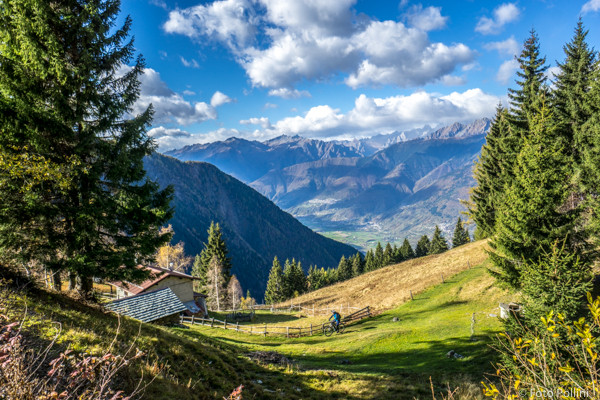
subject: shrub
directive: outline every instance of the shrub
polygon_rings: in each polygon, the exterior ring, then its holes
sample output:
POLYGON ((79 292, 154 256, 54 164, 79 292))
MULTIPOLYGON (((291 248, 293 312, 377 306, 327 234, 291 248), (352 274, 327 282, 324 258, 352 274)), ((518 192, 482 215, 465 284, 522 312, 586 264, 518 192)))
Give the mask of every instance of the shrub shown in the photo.
POLYGON ((591 317, 570 321, 561 313, 555 314, 551 311, 546 316, 540 318, 543 328, 535 331, 525 328, 527 338, 519 337, 513 338, 507 332, 499 336, 499 351, 511 359, 510 365, 498 365, 494 381, 482 382, 484 396, 496 399, 562 398, 599 398, 600 394, 598 362, 600 358, 600 353, 596 344, 599 335, 600 321, 600 297, 594 300, 588 292, 588 307, 591 317))
POLYGON ((111 350, 116 341, 100 356, 80 354, 67 350, 54 359, 47 361, 59 333, 46 348, 28 342, 21 331, 22 323, 14 322, 10 323, 5 315, 0 315, 0 398, 8 400, 66 400, 70 399, 87 400, 129 400, 140 396, 147 385, 141 385, 141 380, 134 392, 127 394, 114 388, 116 377, 125 367, 142 356, 141 352, 134 348, 135 340, 123 355, 112 354, 111 350))

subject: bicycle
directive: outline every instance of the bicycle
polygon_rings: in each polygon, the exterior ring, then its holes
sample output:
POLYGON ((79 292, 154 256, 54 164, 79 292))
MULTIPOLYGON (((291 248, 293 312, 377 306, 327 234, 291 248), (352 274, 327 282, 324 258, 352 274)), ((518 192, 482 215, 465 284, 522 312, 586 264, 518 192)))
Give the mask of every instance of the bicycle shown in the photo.
MULTIPOLYGON (((336 330, 332 321, 329 325, 323 325, 323 334, 326 336, 331 336, 336 330)), ((337 330, 338 334, 344 333, 345 325, 343 322, 340 322, 337 330)))

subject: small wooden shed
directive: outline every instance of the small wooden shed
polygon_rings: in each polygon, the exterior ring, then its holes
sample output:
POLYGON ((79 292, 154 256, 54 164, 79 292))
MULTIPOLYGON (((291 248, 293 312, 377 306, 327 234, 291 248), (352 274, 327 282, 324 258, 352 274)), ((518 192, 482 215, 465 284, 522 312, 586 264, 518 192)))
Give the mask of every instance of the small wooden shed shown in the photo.
POLYGON ((208 316, 208 310, 205 299, 205 295, 193 291, 193 281, 199 279, 184 273, 152 266, 141 266, 140 264, 139 268, 144 268, 150 271, 150 277, 145 281, 138 284, 125 281, 111 283, 116 289, 117 299, 120 299, 169 287, 171 290, 186 307, 186 313, 193 315, 197 315, 208 316))

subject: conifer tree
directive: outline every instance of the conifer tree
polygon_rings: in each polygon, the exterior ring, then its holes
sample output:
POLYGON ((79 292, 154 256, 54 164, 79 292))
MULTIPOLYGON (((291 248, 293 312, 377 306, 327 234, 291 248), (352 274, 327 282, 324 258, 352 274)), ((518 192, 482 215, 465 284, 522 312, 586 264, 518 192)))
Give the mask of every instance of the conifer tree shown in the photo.
POLYGON ((516 156, 518 138, 513 134, 509 132, 510 127, 507 110, 498 105, 495 116, 478 159, 473 170, 476 185, 471 192, 470 201, 467 205, 469 214, 476 225, 475 238, 480 239, 490 237, 494 231, 498 204, 503 195, 505 183, 511 181, 513 174, 513 161, 516 156))
POLYGON ((534 111, 533 106, 541 90, 546 84, 547 77, 545 73, 548 68, 546 64, 546 58, 540 56, 540 50, 539 39, 536 32, 532 29, 529 37, 524 43, 523 48, 520 54, 517 58, 519 65, 519 69, 516 75, 521 79, 516 81, 518 88, 516 89, 509 88, 509 96, 511 107, 511 121, 515 126, 521 130, 522 135, 528 130, 529 115, 534 111))
POLYGON ((228 256, 228 250, 221 231, 219 224, 212 221, 208 231, 208 239, 200 255, 201 263, 197 266, 195 265, 192 272, 193 276, 199 278, 201 284, 204 284, 206 277, 206 272, 213 256, 217 257, 222 267, 224 281, 228 281, 230 279, 231 267, 231 260, 228 256))
POLYGON ((302 268, 300 261, 296 262, 293 258, 292 263, 292 273, 293 291, 293 295, 298 294, 302 294, 306 292, 307 288, 307 279, 302 268))
POLYGON ((463 226, 461 218, 459 217, 456 224, 453 236, 452 243, 453 248, 463 245, 470 242, 470 238, 467 229, 463 226))
POLYGON ((352 259, 352 272, 354 277, 361 275, 364 271, 364 263, 361 255, 358 251, 352 259))
POLYGON ((545 252, 549 252, 551 247, 556 240, 561 241, 568 237, 565 247, 577 255, 583 254, 574 243, 570 235, 577 215, 577 209, 562 209, 569 194, 568 190, 570 158, 565 154, 565 141, 559 131, 554 114, 548 107, 543 93, 536 103, 537 108, 532 116, 529 124, 531 128, 524 140, 523 147, 516 160, 515 178, 506 192, 497 220, 496 235, 490 243, 493 250, 490 256, 495 267, 493 275, 513 288, 521 288, 521 266, 523 262, 536 262, 545 252))
POLYGON ((588 32, 584 28, 581 18, 577 24, 573 39, 563 47, 565 58, 564 63, 558 63, 559 71, 555 77, 553 96, 553 104, 555 108, 557 119, 562 122, 561 126, 567 139, 568 147, 572 152, 573 160, 576 166, 581 165, 581 150, 591 145, 585 139, 585 135, 582 129, 584 124, 591 116, 592 109, 588 103, 589 98, 588 94, 591 88, 596 60, 596 53, 588 46, 586 39, 588 32))
POLYGON ((372 250, 368 250, 366 255, 365 258, 365 262, 364 271, 367 272, 375 270, 377 268, 374 255, 372 250))
POLYGON ((567 249, 564 242, 555 241, 548 250, 542 252, 539 259, 524 262, 521 267, 522 277, 522 291, 525 296, 525 307, 527 311, 524 316, 529 327, 535 327, 544 328, 541 322, 541 317, 546 317, 551 310, 556 314, 561 313, 566 320, 574 321, 582 316, 582 310, 586 295, 592 288, 592 282, 593 276, 590 262, 582 260, 575 254, 567 249))
POLYGON ((382 266, 386 266, 392 264, 394 261, 394 253, 391 244, 388 242, 385 247, 383 255, 383 261, 382 266))
POLYGON ((265 304, 272 304, 277 303, 285 299, 284 294, 284 281, 283 270, 281 265, 277 257, 274 257, 273 264, 269 274, 269 276, 265 293, 265 304))
POLYGON ((427 235, 423 235, 419 240, 416 247, 415 252, 416 257, 422 257, 428 255, 430 250, 430 241, 427 235))
POLYGON ((384 266, 384 253, 383 248, 380 242, 378 242, 374 252, 375 269, 378 269, 384 266))
POLYGON ((411 245, 407 238, 405 238, 401 247, 400 248, 400 252, 402 256, 402 260, 407 260, 411 259, 415 257, 415 254, 411 245))
POLYGON ((439 254, 444 252, 448 250, 448 246, 446 240, 438 226, 436 225, 431 241, 429 248, 429 254, 439 254))
POLYGON ((128 39, 132 20, 126 17, 121 28, 115 27, 120 7, 119 1, 24 2, 19 0, 5 0, 0 7, 0 155, 0 251, 23 262, 36 261, 53 271, 66 271, 79 277, 80 289, 86 294, 91 291, 92 277, 137 281, 147 277, 147 271, 136 267, 153 261, 155 250, 170 239, 170 234, 160 235, 159 230, 173 215, 169 207, 172 189, 161 190, 144 176, 143 158, 154 151, 155 143, 145 134, 151 123, 152 109, 131 117, 133 106, 139 95, 139 78, 145 66, 140 56, 128 67, 134 55, 133 41, 128 39), (123 69, 128 71, 124 76, 116 73, 123 69))
POLYGON ((286 259, 284 264, 283 271, 283 300, 293 297, 295 289, 295 272, 294 274, 295 266, 295 260, 290 261, 289 259, 286 259))
POLYGON ((338 279, 339 281, 343 281, 352 278, 352 263, 350 259, 345 258, 345 256, 342 256, 338 265, 337 271, 338 279))

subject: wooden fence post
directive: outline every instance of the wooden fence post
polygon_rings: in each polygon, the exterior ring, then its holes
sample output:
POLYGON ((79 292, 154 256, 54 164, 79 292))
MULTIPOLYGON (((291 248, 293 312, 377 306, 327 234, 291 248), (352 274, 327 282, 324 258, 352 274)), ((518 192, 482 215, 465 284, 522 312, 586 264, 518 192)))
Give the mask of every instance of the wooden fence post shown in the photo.
POLYGON ((412 300, 414 300, 412 292, 412 290, 409 290, 410 294, 411 301, 412 300))
POLYGON ((236 331, 240 332, 239 331, 239 322, 240 321, 236 322, 236 331))
POLYGON ((310 327, 310 336, 314 335, 313 334, 313 327, 311 322, 310 327))
POLYGON ((227 329, 227 320, 225 317, 224 324, 224 329, 227 329))
POLYGON ((289 338, 289 327, 290 326, 286 327, 286 337, 289 338))
POLYGON ((445 283, 443 273, 441 275, 442 283, 445 283))
POLYGON ((214 317, 212 317, 211 320, 211 328, 215 327, 214 326, 214 317))
POLYGON ((191 320, 191 325, 193 326, 195 323, 195 317, 196 316, 192 315, 191 320))
POLYGON ((264 329, 264 335, 266 338, 267 334, 267 325, 265 322, 264 329))
POLYGON ((252 333, 253 328, 251 324, 250 329, 250 334, 252 334, 252 333))

